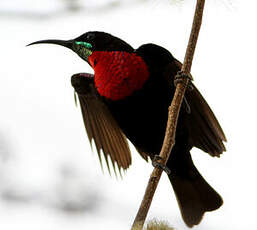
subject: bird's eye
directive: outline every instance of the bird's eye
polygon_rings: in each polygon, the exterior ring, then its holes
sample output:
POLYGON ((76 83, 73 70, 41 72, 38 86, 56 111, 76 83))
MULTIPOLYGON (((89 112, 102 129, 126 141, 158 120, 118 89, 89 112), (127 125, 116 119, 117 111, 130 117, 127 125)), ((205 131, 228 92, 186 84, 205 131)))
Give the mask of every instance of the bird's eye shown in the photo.
POLYGON ((90 49, 91 47, 92 49, 92 45, 89 43, 81 41, 76 41, 75 43, 78 45, 83 45, 85 47, 90 49))
POLYGON ((86 39, 89 40, 93 40, 95 37, 95 35, 91 33, 89 33, 86 35, 86 39))

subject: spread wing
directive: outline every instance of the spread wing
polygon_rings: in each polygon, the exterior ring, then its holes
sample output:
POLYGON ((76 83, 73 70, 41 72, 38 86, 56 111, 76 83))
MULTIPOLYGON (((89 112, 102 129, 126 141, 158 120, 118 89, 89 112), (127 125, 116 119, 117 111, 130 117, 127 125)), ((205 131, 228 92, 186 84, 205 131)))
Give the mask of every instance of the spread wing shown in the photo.
POLYGON ((119 170, 119 172, 122 167, 124 170, 128 168, 131 163, 131 155, 127 140, 125 136, 115 121, 106 105, 104 104, 96 90, 94 84, 94 75, 85 73, 72 75, 71 82, 78 96, 82 113, 83 119, 87 134, 91 144, 92 144, 92 139, 94 139, 95 144, 101 165, 102 165, 101 150, 102 150, 109 172, 110 172, 109 162, 108 158, 110 158, 114 170, 116 174, 115 161, 119 170))
MULTIPOLYGON (((190 144, 195 147, 199 148, 208 153, 212 156, 218 156, 224 151, 226 151, 223 141, 227 141, 225 135, 219 123, 211 109, 201 94, 193 84, 193 90, 187 90, 185 94, 186 99, 190 107, 191 111, 187 117, 188 127, 190 135, 190 144)), ((181 69, 182 64, 179 61, 175 60, 173 64, 173 68, 176 72, 181 69)))

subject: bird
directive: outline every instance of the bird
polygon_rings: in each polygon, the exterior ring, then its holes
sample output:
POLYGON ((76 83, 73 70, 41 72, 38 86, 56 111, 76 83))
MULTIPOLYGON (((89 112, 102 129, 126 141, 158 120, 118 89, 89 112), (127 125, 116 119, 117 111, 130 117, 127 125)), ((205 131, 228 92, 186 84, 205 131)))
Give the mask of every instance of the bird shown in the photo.
MULTIPOLYGON (((89 31, 74 39, 68 40, 42 40, 31 43, 28 45, 42 44, 42 43, 59 45, 70 49, 76 53, 93 68, 94 74, 84 73, 74 74, 70 80, 78 96, 86 131, 90 142, 94 141, 101 164, 102 164, 101 150, 109 169, 109 160, 112 164, 112 167, 125 170, 131 165, 131 155, 128 140, 133 144, 144 160, 153 159, 159 154, 163 143, 168 116, 168 108, 174 95, 175 89, 174 81, 177 73, 181 70, 182 64, 165 48, 152 43, 144 44, 136 49, 123 40, 106 32, 96 31, 89 31)), ((193 162, 190 151, 194 147, 200 149, 213 157, 219 157, 226 149, 224 144, 226 137, 217 119, 208 104, 195 85, 191 83, 191 89, 186 90, 184 99, 179 115, 176 132, 175 143, 168 160, 166 166, 171 172, 168 176, 174 191, 183 220, 188 227, 192 227, 200 223, 205 212, 213 211, 219 208, 223 203, 222 197, 210 186, 197 169, 193 162)))

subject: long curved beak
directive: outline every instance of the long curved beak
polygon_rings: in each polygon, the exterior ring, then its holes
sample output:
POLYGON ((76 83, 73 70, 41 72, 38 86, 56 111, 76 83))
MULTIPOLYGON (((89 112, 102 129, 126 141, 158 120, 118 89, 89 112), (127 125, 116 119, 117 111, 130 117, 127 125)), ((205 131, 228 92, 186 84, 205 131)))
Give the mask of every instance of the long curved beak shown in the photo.
POLYGON ((28 46, 38 44, 53 44, 63 46, 67 48, 72 49, 73 41, 74 40, 58 40, 50 39, 48 40, 42 40, 31 43, 26 46, 28 46))

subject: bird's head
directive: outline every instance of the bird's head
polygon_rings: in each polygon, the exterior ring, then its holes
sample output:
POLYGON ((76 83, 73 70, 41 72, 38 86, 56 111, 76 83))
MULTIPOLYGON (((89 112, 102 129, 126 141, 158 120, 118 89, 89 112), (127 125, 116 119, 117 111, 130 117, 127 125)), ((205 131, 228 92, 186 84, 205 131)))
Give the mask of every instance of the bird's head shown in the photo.
POLYGON ((93 31, 95 32, 88 32, 74 39, 68 40, 43 40, 34 42, 28 45, 40 44, 44 43, 60 45, 70 49, 76 53, 92 67, 94 71, 94 80, 95 86, 99 94, 111 100, 119 100, 124 98, 133 94, 134 91, 141 89, 150 75, 146 64, 143 60, 128 43, 110 34, 103 32, 93 31))
POLYGON ((46 40, 42 40, 31 43, 27 46, 38 44, 44 44, 42 43, 50 44, 54 44, 63 46, 72 50, 76 53, 84 60, 88 62, 89 56, 95 51, 121 51, 132 52, 133 48, 128 44, 122 40, 110 34, 104 32, 92 31, 94 32, 89 32, 85 33, 78 37, 74 39, 68 40, 58 40, 52 39, 46 40))

